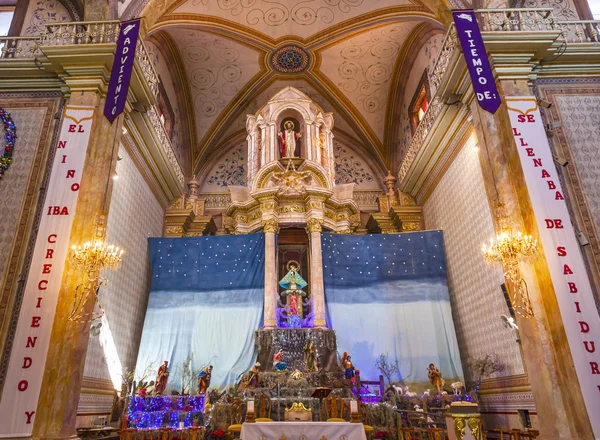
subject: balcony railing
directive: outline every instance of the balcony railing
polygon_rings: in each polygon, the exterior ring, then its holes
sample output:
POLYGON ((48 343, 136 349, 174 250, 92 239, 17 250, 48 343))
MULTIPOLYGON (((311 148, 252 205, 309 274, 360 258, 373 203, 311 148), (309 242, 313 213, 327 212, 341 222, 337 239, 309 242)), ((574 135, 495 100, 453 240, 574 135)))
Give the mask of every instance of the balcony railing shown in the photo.
POLYGON ((0 58, 32 59, 33 59, 42 54, 39 45, 41 40, 37 37, 0 37, 0 58))
MULTIPOLYGON (((551 8, 508 8, 506 9, 481 9, 475 10, 480 28, 483 33, 490 32, 559 32, 558 41, 562 41, 567 45, 600 46, 600 20, 559 21, 554 16, 551 8)), ((418 153, 422 144, 442 109, 440 85, 452 59, 460 50, 459 43, 454 22, 449 28, 442 42, 440 52, 432 70, 430 82, 436 93, 423 118, 419 124, 404 155, 398 175, 400 183, 404 180, 418 153)))

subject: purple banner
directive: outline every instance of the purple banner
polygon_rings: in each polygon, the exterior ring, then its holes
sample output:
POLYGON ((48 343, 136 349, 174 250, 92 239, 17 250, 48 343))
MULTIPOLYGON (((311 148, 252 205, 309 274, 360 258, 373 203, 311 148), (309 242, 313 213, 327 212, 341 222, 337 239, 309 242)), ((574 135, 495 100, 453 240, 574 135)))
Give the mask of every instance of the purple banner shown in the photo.
POLYGON ((122 113, 125 107, 128 90, 135 57, 136 46, 139 34, 140 24, 140 18, 134 20, 123 22, 121 24, 119 36, 107 94, 104 112, 105 117, 112 123, 116 117, 122 113))
POLYGON ((484 44, 474 12, 470 10, 453 11, 453 16, 457 31, 458 36, 469 71, 475 93, 480 107, 493 114, 500 107, 501 102, 492 71, 490 66, 484 44))

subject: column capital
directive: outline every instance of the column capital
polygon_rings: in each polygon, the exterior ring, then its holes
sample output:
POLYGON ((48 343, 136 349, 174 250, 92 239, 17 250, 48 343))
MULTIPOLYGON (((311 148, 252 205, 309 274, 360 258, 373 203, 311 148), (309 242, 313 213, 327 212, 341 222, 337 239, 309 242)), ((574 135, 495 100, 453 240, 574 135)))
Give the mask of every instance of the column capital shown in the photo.
POLYGON ((275 219, 269 219, 264 221, 263 221, 262 225, 265 233, 278 233, 279 231, 279 225, 277 220, 275 219))
POLYGON ((317 232, 322 232, 322 229, 323 221, 319 219, 313 218, 311 218, 307 220, 306 230, 310 233, 317 232))

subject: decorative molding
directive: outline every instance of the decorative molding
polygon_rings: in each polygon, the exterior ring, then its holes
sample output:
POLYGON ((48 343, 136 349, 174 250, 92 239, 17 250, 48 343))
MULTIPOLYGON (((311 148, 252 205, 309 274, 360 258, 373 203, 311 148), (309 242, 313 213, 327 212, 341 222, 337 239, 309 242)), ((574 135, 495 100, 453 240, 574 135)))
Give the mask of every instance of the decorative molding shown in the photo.
POLYGON ((231 197, 229 193, 210 194, 206 193, 200 193, 199 198, 204 200, 204 206, 206 210, 225 210, 230 205, 231 201, 231 197))

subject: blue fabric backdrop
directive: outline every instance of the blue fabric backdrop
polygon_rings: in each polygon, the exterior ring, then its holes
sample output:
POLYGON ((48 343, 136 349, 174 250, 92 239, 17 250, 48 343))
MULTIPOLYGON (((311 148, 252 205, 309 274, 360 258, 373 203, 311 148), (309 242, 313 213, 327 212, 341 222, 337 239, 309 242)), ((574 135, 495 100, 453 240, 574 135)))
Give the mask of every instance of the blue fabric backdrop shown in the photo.
MULTIPOLYGON (((254 331, 261 327, 263 314, 264 276, 264 234, 247 235, 182 238, 149 238, 152 272, 151 291, 140 346, 136 370, 137 377, 152 363, 156 369, 165 360, 169 360, 171 373, 167 389, 181 389, 181 376, 177 370, 189 355, 193 354, 193 369, 198 370, 210 362, 214 366, 211 387, 220 387, 233 384, 239 376, 252 366, 256 358, 254 331)), ((149 379, 155 379, 154 372, 149 379)))
POLYGON ((388 353, 389 361, 399 360, 400 374, 394 379, 411 385, 411 390, 422 391, 429 387, 426 368, 431 362, 438 366, 447 380, 462 378, 462 371, 448 294, 444 246, 441 230, 389 235, 353 235, 323 234, 322 242, 326 307, 330 327, 336 330, 338 351, 349 353, 356 368, 361 371, 361 379, 376 380, 380 373, 375 366, 375 360, 381 353, 388 353))

